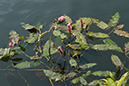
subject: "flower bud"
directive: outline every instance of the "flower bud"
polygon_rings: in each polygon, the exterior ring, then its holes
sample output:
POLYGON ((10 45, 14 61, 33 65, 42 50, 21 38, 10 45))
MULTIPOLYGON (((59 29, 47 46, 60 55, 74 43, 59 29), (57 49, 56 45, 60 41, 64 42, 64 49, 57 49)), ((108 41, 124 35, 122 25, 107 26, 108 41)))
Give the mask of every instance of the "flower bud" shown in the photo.
POLYGON ((81 28, 83 28, 84 24, 81 18, 80 20, 81 24, 81 28))
POLYGON ((58 18, 58 21, 61 22, 66 18, 63 16, 62 16, 58 18))
POLYGON ((70 33, 71 33, 72 27, 70 24, 71 23, 67 24, 67 28, 69 32, 70 33))
POLYGON ((62 55, 63 57, 63 51, 60 45, 58 48, 58 50, 61 56, 62 55))
POLYGON ((12 43, 11 41, 9 44, 10 47, 13 47, 14 45, 13 41, 12 43))

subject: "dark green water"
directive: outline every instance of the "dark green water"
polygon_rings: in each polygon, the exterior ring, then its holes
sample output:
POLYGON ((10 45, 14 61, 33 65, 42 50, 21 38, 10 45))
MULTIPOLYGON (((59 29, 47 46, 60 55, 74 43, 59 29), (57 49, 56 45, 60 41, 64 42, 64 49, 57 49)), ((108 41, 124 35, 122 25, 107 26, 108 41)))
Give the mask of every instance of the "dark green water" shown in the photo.
MULTIPOLYGON (((0 38, 1 42, 0 43, 0 47, 6 47, 8 43, 9 36, 8 32, 9 33, 12 29, 16 31, 20 34, 25 36, 28 34, 25 30, 21 28, 21 22, 29 23, 35 25, 39 22, 40 22, 44 25, 44 29, 43 30, 45 31, 49 29, 51 25, 53 20, 56 18, 56 19, 60 16, 66 14, 70 16, 73 20, 77 20, 81 17, 92 17, 97 18, 106 22, 107 24, 111 16, 117 12, 119 12, 121 17, 119 23, 125 25, 123 29, 129 32, 129 10, 128 12, 129 7, 128 2, 129 4, 129 0, 0 0, 0 38)), ((115 67, 112 63, 110 59, 112 53, 118 55, 122 61, 124 61, 128 59, 123 55, 114 51, 110 52, 104 52, 90 51, 86 51, 88 52, 83 52, 83 57, 85 58, 81 60, 86 60, 86 62, 94 62, 98 63, 98 67, 97 65, 93 70, 107 70, 116 71, 115 67)), ((22 74, 31 86, 41 86, 45 85, 46 86, 50 86, 49 80, 47 79, 46 79, 42 81, 35 76, 34 77, 35 72, 22 72, 22 74)), ((10 79, 8 80, 5 76, 5 72, 1 71, 0 72, 0 86, 12 86, 10 82, 16 82, 10 79)), ((114 40, 119 46, 123 47, 124 43, 128 42, 129 40, 129 39, 121 37, 119 37, 114 34, 110 36, 112 36, 112 40, 114 40)), ((3 69, 8 66, 12 62, 7 62, 7 63, 0 61, 0 69, 3 69)), ((18 77, 18 74, 17 77, 21 80, 19 81, 23 84, 22 86, 26 85, 22 79, 18 77)), ((91 29, 93 31, 97 31, 96 27, 92 26, 91 29)), ((62 85, 62 86, 65 84, 57 84, 53 83, 57 86, 62 85)), ((51 35, 49 34, 45 36, 47 38, 48 35, 51 35)), ((21 85, 17 85, 15 86, 19 86, 21 85)), ((12 72, 15 73, 17 72, 12 72)))

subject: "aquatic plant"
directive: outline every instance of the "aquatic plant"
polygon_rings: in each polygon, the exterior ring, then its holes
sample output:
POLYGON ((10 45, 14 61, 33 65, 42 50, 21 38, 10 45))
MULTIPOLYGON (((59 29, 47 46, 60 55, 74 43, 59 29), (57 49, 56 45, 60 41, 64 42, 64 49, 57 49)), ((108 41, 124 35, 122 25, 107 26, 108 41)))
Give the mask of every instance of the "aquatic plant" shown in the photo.
POLYGON ((109 38, 111 38, 110 34, 113 33, 117 34, 117 35, 129 38, 129 34, 125 31, 121 30, 124 26, 123 24, 118 25, 118 22, 120 17, 118 12, 116 13, 115 13, 107 24, 103 21, 100 21, 99 19, 87 17, 82 17, 79 19, 74 23, 70 17, 66 15, 62 16, 58 18, 58 22, 55 18, 51 27, 48 31, 42 32, 43 26, 40 22, 35 26, 32 25, 27 23, 21 23, 22 27, 26 30, 29 31, 29 35, 25 40, 23 44, 23 42, 24 36, 20 36, 17 32, 13 30, 9 33, 10 35, 10 41, 9 46, 6 47, 8 48, 0 48, 0 59, 7 62, 9 59, 11 62, 13 67, 17 69, 26 69, 31 71, 35 71, 37 69, 27 69, 30 68, 34 68, 42 64, 47 68, 40 69, 38 70, 44 72, 47 77, 49 78, 51 85, 53 85, 52 80, 57 81, 64 82, 66 86, 66 81, 72 79, 70 84, 76 84, 80 81, 81 85, 95 86, 99 84, 99 85, 104 86, 118 86, 125 85, 128 79, 129 73, 129 69, 124 66, 124 63, 121 62, 118 56, 112 54, 111 59, 113 63, 118 69, 117 73, 109 71, 101 71, 99 70, 93 71, 89 68, 91 68, 97 65, 97 63, 88 63, 84 62, 84 64, 80 63, 80 58, 82 58, 82 51, 85 52, 89 51, 87 50, 105 51, 110 50, 117 51, 121 53, 125 54, 126 57, 129 58, 129 42, 125 43, 124 48, 124 49, 118 46, 114 41, 109 38), (29 45, 33 45, 34 49, 34 53, 35 52, 33 56, 31 56, 25 52, 27 48, 25 48, 29 45), (99 80, 94 79, 93 81, 89 82, 87 80, 88 75, 89 76, 110 77, 112 78, 97 79, 99 80), (95 25, 101 29, 105 31, 102 32, 94 32, 90 30, 90 25, 95 25), (20 55, 18 54, 23 54, 31 60, 29 61, 18 62, 23 60, 23 58, 15 58, 15 55, 20 55), (119 77, 120 75, 120 71, 123 70, 124 68, 127 72, 123 74, 119 80, 116 80, 114 76, 119 77), (103 42, 102 44, 90 43, 91 40, 94 40, 95 37, 97 41, 98 40, 103 42), (50 36, 48 40, 47 40, 43 38, 45 34, 50 33, 50 36), (66 63, 69 63, 70 66, 66 68, 66 63), (64 65, 60 64, 59 59, 63 64, 64 62, 64 65), (46 59, 44 63, 41 59, 46 59), (48 67, 47 63, 47 60, 49 65, 48 67), (59 58, 62 57, 64 58, 59 58))

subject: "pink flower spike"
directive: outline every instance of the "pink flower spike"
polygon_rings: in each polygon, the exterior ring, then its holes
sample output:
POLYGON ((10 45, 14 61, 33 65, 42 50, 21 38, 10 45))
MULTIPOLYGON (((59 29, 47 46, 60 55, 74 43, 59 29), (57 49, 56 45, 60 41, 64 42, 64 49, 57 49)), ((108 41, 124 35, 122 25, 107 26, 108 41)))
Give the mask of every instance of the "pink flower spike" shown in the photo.
POLYGON ((81 28, 83 28, 84 24, 81 18, 80 20, 81 24, 81 28))
POLYGON ((61 56, 62 55, 63 57, 63 51, 60 45, 58 48, 58 50, 61 56))
POLYGON ((12 43, 11 41, 9 44, 10 47, 13 47, 14 45, 13 41, 12 43))
POLYGON ((69 32, 70 33, 71 33, 72 27, 70 24, 71 23, 67 24, 67 28, 69 32))
POLYGON ((63 16, 62 16, 58 18, 58 21, 61 22, 66 18, 63 16))

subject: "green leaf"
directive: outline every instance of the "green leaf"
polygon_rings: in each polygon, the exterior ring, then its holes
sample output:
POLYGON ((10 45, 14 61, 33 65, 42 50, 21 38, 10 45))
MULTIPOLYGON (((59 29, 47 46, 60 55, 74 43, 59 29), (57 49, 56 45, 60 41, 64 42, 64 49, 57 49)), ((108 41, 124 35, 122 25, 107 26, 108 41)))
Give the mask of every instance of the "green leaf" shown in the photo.
POLYGON ((129 76, 129 72, 125 72, 127 73, 123 74, 119 81, 118 80, 117 86, 121 86, 125 79, 129 76))
MULTIPOLYGON (((2 59, 4 57, 9 57, 9 54, 10 48, 1 48, 0 51, 0 59, 2 59)), ((11 57, 15 55, 15 51, 11 51, 10 54, 11 57)))
POLYGON ((82 42, 86 42, 85 36, 84 35, 80 33, 81 34, 77 34, 76 37, 76 38, 75 42, 79 42, 78 43, 82 42))
MULTIPOLYGON (((49 54, 49 39, 45 44, 43 49, 43 53, 42 56, 48 56, 49 54)), ((50 54, 53 54, 57 52, 58 50, 55 48, 53 48, 53 44, 54 44, 51 40, 51 45, 50 54)))
POLYGON ((80 77, 80 80, 81 84, 86 85, 87 85, 87 81, 82 77, 80 77))
POLYGON ((95 44, 97 45, 93 45, 92 48, 92 49, 96 50, 105 51, 110 50, 114 50, 119 52, 123 52, 120 47, 118 47, 115 45, 103 44, 95 44))
POLYGON ((73 72, 68 73, 64 78, 65 81, 67 78, 73 78, 76 74, 77 76, 77 73, 73 71, 73 72))
POLYGON ((14 44, 18 44, 19 40, 19 38, 20 38, 18 33, 16 31, 12 30, 9 34, 10 34, 10 38, 11 40, 14 44))
POLYGON ((76 67, 77 65, 76 59, 75 61, 72 57, 69 61, 69 62, 72 67, 76 67))
POLYGON ((115 30, 114 33, 120 36, 126 37, 129 38, 129 33, 128 33, 125 31, 119 30, 115 30))
POLYGON ((111 59, 115 66, 121 66, 122 64, 122 63, 119 58, 118 56, 114 55, 113 56, 112 54, 111 59))
POLYGON ((118 46, 115 42, 110 39, 106 38, 108 39, 104 39, 103 41, 105 44, 114 45, 118 46))
POLYGON ((91 71, 90 70, 85 73, 87 74, 82 74, 82 77, 85 78, 91 74, 91 71))
POLYGON ((80 77, 76 77, 78 78, 74 78, 71 82, 74 84, 78 83, 80 81, 80 77))
POLYGON ((108 24, 109 27, 111 27, 115 26, 118 22, 120 17, 118 12, 114 14, 110 20, 108 24))
POLYGON ((128 54, 129 54, 129 42, 127 42, 127 44, 126 42, 124 46, 125 46, 124 50, 125 48, 125 53, 128 54))
POLYGON ((96 86, 97 85, 99 81, 97 80, 95 80, 91 82, 87 85, 90 86, 96 86))
POLYGON ((97 20, 99 19, 92 18, 92 20, 99 28, 104 29, 108 28, 108 26, 105 22, 101 21, 97 20))
POLYGON ((63 39, 67 38, 67 34, 66 36, 63 32, 62 34, 59 30, 54 30, 53 33, 55 36, 60 37, 63 39))
POLYGON ((90 68, 98 64, 95 63, 86 63, 83 65, 81 65, 78 67, 84 70, 88 68, 90 68))
POLYGON ((83 42, 80 43, 82 49, 88 50, 89 49, 89 45, 87 43, 83 42))
POLYGON ((39 33, 32 33, 28 36, 30 37, 27 37, 26 42, 29 43, 34 43, 37 39, 39 35, 39 33))
POLYGON ((81 50, 83 48, 78 44, 68 44, 69 47, 73 49, 76 49, 81 50))
POLYGON ((36 27, 32 25, 24 23, 21 23, 22 27, 26 30, 27 30, 32 33, 36 33, 37 31, 36 27))
POLYGON ((68 25, 68 23, 72 24, 72 20, 69 16, 65 15, 64 14, 65 20, 65 21, 68 25))
POLYGON ((66 33, 70 33, 69 32, 66 25, 63 25, 57 24, 57 29, 62 31, 66 33))
POLYGON ((65 76, 65 75, 53 72, 54 71, 46 70, 44 68, 43 72, 44 70, 45 75, 52 79, 56 81, 58 81, 62 80, 65 76))
POLYGON ((37 29, 40 30, 44 27, 43 26, 39 21, 36 26, 37 29))
POLYGON ((88 35, 91 36, 99 38, 106 38, 110 36, 104 33, 100 33, 102 32, 95 33, 90 31, 89 30, 88 35))
MULTIPOLYGON (((96 71, 92 73, 92 75, 102 77, 106 77, 110 76, 110 71, 96 71)), ((111 74, 115 75, 115 73, 113 73, 111 74)))
POLYGON ((40 66, 38 65, 42 64, 38 61, 34 62, 36 61, 32 61, 28 62, 30 61, 26 61, 24 62, 19 63, 13 67, 20 69, 29 68, 40 66))

